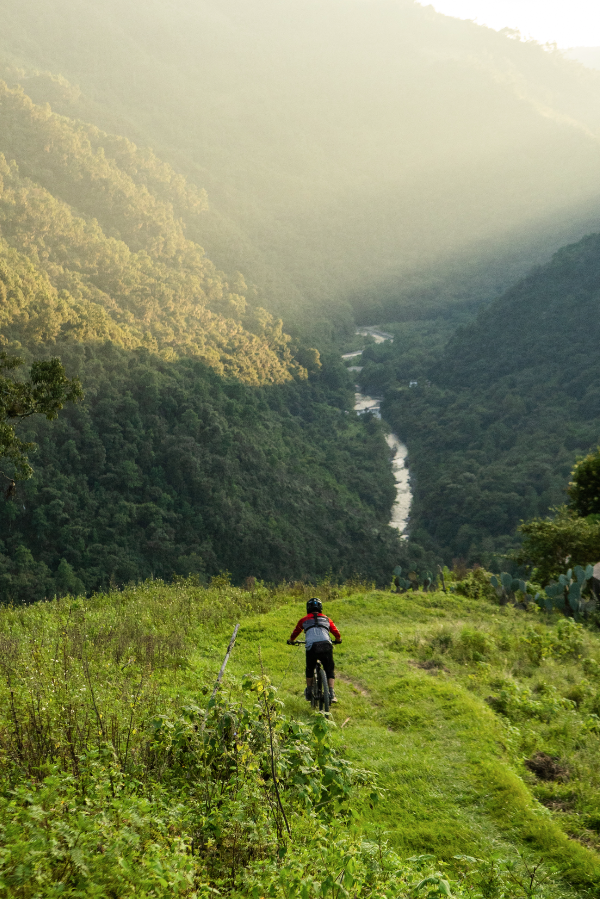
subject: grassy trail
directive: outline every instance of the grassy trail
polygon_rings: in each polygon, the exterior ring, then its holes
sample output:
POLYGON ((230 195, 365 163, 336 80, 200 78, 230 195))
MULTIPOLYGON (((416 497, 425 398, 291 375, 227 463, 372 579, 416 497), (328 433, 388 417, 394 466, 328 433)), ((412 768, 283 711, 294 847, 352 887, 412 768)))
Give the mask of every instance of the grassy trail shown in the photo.
MULTIPOLYGON (((448 663, 427 669, 419 666, 417 650, 424 637, 451 627, 455 633, 474 622, 482 633, 513 623, 502 618, 512 614, 487 603, 454 596, 413 594, 400 596, 376 592, 327 601, 324 609, 342 631, 343 645, 335 650, 338 702, 332 713, 345 754, 377 772, 387 794, 366 823, 375 835, 382 832, 404 854, 430 852, 442 859, 458 854, 487 855, 496 850, 506 858, 517 850, 532 859, 543 858, 567 871, 569 881, 581 889, 600 884, 600 854, 566 835, 549 811, 534 798, 523 767, 511 746, 511 729, 485 702, 481 694, 481 672, 487 675, 490 665, 448 663)), ((304 681, 304 651, 284 644, 297 620, 304 614, 304 601, 244 619, 225 679, 232 688, 245 672, 264 670, 278 688, 287 712, 304 719, 314 714, 302 696, 304 681)), ((225 645, 227 625, 217 631, 203 635, 191 668, 204 678, 218 669, 225 645)))

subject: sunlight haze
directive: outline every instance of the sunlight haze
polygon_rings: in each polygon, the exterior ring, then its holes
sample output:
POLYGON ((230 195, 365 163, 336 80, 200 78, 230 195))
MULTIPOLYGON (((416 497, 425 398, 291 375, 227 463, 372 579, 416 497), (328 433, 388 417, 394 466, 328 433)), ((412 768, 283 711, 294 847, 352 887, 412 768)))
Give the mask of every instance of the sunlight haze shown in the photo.
POLYGON ((524 38, 532 38, 540 43, 555 43, 562 48, 581 46, 600 46, 600 6, 590 0, 575 0, 571 3, 547 2, 543 0, 437 0, 432 4, 437 11, 446 15, 472 20, 497 30, 508 27, 520 31, 524 38))

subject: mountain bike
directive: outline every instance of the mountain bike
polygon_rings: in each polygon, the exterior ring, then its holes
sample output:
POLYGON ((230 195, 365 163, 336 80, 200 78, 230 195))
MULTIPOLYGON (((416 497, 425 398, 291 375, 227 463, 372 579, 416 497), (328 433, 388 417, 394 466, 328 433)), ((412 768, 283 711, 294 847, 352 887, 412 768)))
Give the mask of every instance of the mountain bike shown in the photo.
MULTIPOLYGON (((313 673, 311 692, 311 708, 328 713, 330 709, 330 698, 329 687, 326 673, 322 666, 320 660, 317 660, 313 673)), ((296 641, 291 645, 298 646, 305 645, 305 641, 296 641)))

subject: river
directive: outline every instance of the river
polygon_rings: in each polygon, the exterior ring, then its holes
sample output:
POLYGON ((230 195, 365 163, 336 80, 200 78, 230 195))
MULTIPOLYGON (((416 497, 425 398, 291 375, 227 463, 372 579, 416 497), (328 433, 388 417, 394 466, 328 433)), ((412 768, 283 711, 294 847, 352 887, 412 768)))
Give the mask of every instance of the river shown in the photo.
MULTIPOLYGON (((392 452, 392 468, 396 484, 396 499, 391 511, 390 526, 396 528, 404 537, 408 521, 412 496, 410 488, 409 472, 406 464, 407 448, 394 433, 387 433, 386 440, 392 452)), ((362 393, 356 384, 354 411, 359 413, 372 412, 376 417, 381 418, 380 404, 381 398, 373 397, 362 393)), ((393 340, 393 336, 376 328, 359 328, 356 333, 363 336, 371 335, 378 344, 388 340, 393 340)), ((342 355, 343 360, 353 360, 360 361, 362 350, 342 355)), ((363 366, 353 365, 348 367, 349 371, 360 372, 363 366)))

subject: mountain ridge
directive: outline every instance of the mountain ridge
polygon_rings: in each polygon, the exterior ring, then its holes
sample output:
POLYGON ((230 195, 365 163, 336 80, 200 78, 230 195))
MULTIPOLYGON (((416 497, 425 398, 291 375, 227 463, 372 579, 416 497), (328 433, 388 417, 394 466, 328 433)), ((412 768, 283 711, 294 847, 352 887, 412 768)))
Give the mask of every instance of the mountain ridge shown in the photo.
MULTIPOLYGON (((202 248, 185 237, 185 224, 175 213, 174 202, 192 219, 206 209, 206 198, 150 152, 140 152, 129 142, 53 114, 48 107, 36 106, 23 92, 0 85, 0 153, 0 223, 3 242, 26 257, 41 277, 40 290, 47 297, 45 310, 35 298, 20 305, 18 285, 4 287, 10 301, 3 311, 4 339, 19 340, 21 320, 28 319, 25 332, 33 336, 35 315, 43 324, 37 339, 51 340, 69 335, 84 339, 111 339, 125 347, 143 346, 172 358, 180 352, 198 356, 222 373, 253 383, 275 382, 307 374, 293 358, 280 323, 264 310, 250 306, 240 291, 248 291, 242 276, 237 276, 237 291, 206 257, 202 248)), ((3 253, 4 270, 14 267, 13 278, 19 279, 19 262, 14 253, 3 253)))
POLYGON ((268 295, 268 308, 295 326, 314 327, 315 312, 325 298, 336 319, 348 329, 352 312, 387 291, 385 318, 393 320, 407 302, 454 302, 455 295, 496 296, 495 273, 477 274, 494 256, 513 281, 566 242, 598 228, 597 212, 587 203, 600 193, 596 143, 600 128, 597 73, 536 46, 410 3, 334 3, 266 2, 215 4, 129 4, 117 12, 115 5, 53 0, 43 20, 26 15, 27 8, 5 0, 7 26, 0 47, 6 62, 43 84, 33 70, 61 72, 90 103, 83 118, 121 116, 125 130, 137 131, 135 141, 153 145, 210 194, 211 204, 201 242, 222 269, 242 268, 268 295), (465 263, 444 287, 456 255, 465 255, 465 263), (76 28, 78 42, 68 40, 76 28))

